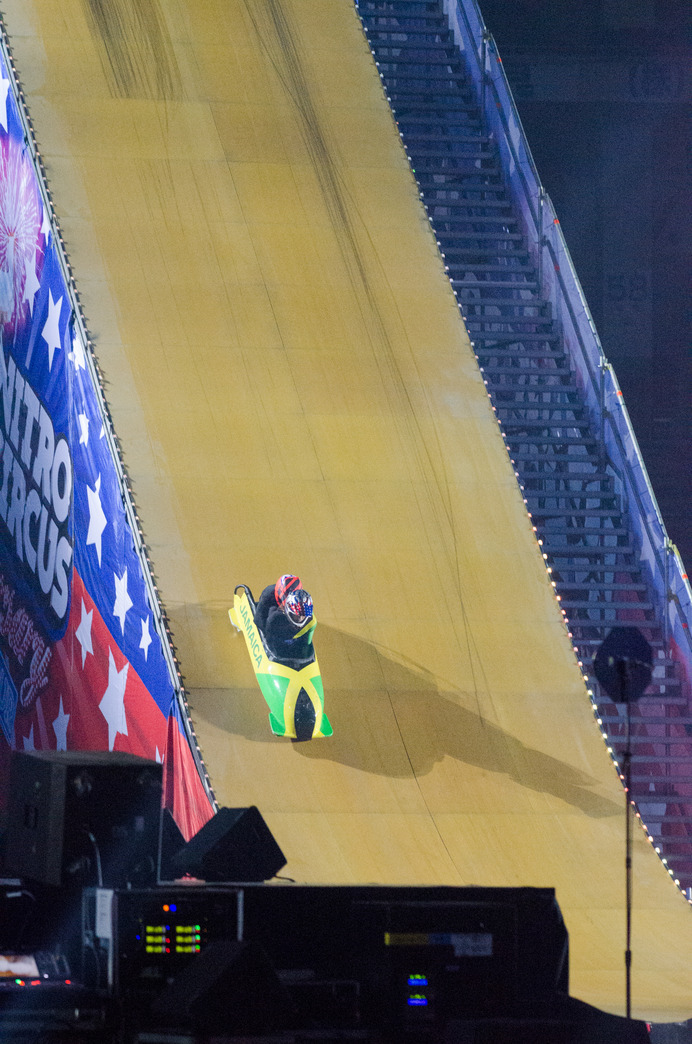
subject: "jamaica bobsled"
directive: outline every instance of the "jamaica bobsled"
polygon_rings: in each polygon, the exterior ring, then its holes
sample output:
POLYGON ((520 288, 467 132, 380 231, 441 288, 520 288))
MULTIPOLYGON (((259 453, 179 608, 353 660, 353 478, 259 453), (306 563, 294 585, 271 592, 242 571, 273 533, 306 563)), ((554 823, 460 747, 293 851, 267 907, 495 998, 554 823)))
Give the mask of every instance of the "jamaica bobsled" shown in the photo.
POLYGON ((324 696, 319 667, 313 650, 310 659, 277 659, 270 650, 264 636, 254 622, 255 602, 249 587, 238 585, 234 593, 234 606, 228 611, 232 626, 243 633, 258 682, 269 709, 269 719, 271 730, 275 735, 288 737, 295 741, 332 736, 333 729, 324 711, 324 696))

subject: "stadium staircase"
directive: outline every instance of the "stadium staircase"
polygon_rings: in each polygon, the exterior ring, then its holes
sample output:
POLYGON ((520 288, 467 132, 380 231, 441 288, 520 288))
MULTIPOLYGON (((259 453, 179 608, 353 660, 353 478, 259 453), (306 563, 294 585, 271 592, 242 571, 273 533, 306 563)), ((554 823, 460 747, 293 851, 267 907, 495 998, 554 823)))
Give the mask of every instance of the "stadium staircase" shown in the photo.
POLYGON ((641 551, 604 442, 584 399, 562 332, 531 256, 520 218, 506 184, 507 177, 494 138, 484 124, 478 84, 473 81, 440 0, 358 0, 359 14, 455 293, 554 586, 593 699, 594 711, 616 766, 621 766, 625 737, 625 706, 612 703, 592 678, 592 658, 612 627, 637 626, 653 648, 654 676, 646 699, 632 708, 632 796, 651 836, 684 891, 692 885, 692 817, 677 776, 681 765, 690 758, 692 722, 676 665, 669 652, 655 594, 641 567, 641 551))

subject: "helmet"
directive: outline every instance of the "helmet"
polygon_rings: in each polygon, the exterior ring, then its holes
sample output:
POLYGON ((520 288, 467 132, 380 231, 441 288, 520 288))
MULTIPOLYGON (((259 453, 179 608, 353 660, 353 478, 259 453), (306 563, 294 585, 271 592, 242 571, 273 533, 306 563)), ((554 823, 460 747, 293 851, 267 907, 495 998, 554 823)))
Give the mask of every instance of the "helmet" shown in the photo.
POLYGON ((286 574, 281 576, 275 585, 274 593, 276 602, 279 607, 283 609, 285 604, 286 597, 289 592, 299 590, 302 586, 299 577, 290 574, 286 574))
POLYGON ((286 597, 284 607, 284 611, 290 622, 297 627, 301 627, 311 619, 313 615, 313 604, 312 599, 308 592, 302 589, 291 591, 286 597))

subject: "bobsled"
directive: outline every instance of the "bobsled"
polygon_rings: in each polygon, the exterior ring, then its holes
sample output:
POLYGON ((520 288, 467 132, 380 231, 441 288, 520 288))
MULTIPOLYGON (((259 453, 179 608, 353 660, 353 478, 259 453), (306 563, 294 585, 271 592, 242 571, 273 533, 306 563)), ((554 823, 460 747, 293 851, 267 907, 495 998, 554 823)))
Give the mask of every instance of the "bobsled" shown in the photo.
POLYGON ((274 735, 288 737, 295 742, 315 738, 332 736, 333 729, 324 711, 324 696, 320 671, 314 651, 308 659, 278 659, 270 649, 254 619, 256 604, 250 589, 244 585, 238 585, 234 592, 234 605, 229 610, 230 623, 244 635, 251 661, 262 693, 269 708, 269 724, 274 735))

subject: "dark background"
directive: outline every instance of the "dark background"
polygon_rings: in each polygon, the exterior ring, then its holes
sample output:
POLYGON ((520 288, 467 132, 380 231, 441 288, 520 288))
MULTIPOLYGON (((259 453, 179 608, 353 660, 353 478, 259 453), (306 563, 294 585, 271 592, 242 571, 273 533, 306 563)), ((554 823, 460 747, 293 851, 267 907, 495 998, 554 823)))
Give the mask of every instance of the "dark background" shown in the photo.
POLYGON ((688 568, 692 565, 692 350, 692 0, 478 0, 487 26, 495 38, 543 185, 553 202, 606 355, 615 369, 666 528, 688 568))

